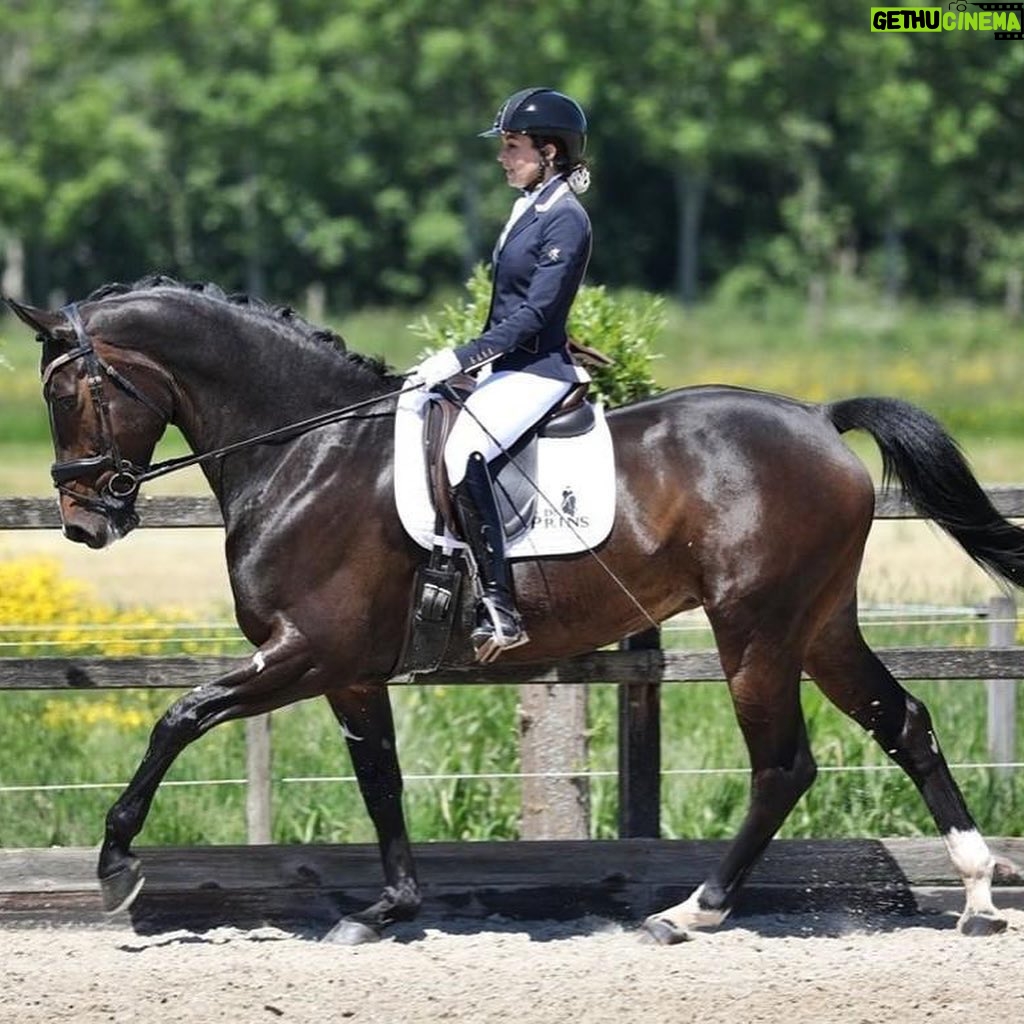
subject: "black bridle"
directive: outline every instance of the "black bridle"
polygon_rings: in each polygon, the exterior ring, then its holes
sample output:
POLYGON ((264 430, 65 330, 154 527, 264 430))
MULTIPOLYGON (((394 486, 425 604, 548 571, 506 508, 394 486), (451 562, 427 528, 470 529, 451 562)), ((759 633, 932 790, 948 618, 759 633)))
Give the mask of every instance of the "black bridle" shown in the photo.
MULTIPOLYGON (((128 512, 146 470, 122 456, 111 421, 110 405, 105 388, 105 380, 109 379, 119 388, 155 413, 165 422, 169 415, 122 374, 98 355, 84 327, 77 305, 72 303, 61 309, 75 334, 78 345, 49 362, 42 370, 42 387, 47 406, 52 438, 57 449, 57 431, 53 404, 49 393, 51 380, 56 371, 77 360, 83 361, 91 404, 96 416, 103 451, 96 455, 52 463, 51 474, 55 487, 85 506, 101 512, 128 512), (96 476, 106 470, 113 470, 96 499, 72 490, 67 484, 85 477, 96 476)), ((51 336, 42 335, 41 340, 53 340, 51 336)))
MULTIPOLYGON (((171 415, 97 354, 83 323, 76 303, 71 303, 61 309, 75 334, 78 345, 47 363, 42 372, 43 395, 46 400, 53 439, 57 444, 56 421, 48 390, 53 373, 80 358, 85 366, 87 384, 99 427, 102 450, 98 455, 52 463, 51 476, 57 489, 85 507, 105 513, 128 513, 141 485, 152 479, 253 446, 292 439, 320 427, 351 417, 354 412, 423 386, 420 381, 380 395, 202 453, 169 459, 149 466, 139 466, 122 457, 113 428, 105 386, 107 380, 158 415, 165 424, 171 415), (72 489, 67 485, 84 477, 94 477, 106 470, 113 470, 95 499, 72 489)), ((51 334, 38 335, 41 341, 55 341, 51 334)))

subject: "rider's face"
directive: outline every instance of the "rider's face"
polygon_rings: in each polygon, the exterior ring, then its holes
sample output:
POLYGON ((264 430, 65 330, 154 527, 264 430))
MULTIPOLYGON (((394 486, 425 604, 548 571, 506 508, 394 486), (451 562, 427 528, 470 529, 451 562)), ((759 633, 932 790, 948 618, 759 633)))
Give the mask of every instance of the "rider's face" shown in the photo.
POLYGON ((534 145, 530 136, 518 133, 504 133, 501 139, 501 145, 497 159, 505 171, 507 183, 512 187, 520 189, 531 187, 539 178, 547 176, 541 153, 534 145))

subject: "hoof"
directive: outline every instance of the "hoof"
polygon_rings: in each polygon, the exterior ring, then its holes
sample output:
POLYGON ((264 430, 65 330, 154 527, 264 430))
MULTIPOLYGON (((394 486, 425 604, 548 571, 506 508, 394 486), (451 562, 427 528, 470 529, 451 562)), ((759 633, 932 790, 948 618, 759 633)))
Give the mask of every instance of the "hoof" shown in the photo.
POLYGON ((100 879, 103 909, 107 914, 113 914, 128 908, 133 902, 145 881, 140 860, 133 857, 126 860, 123 865, 109 875, 100 879))
POLYGON ((347 946, 353 946, 377 942, 381 940, 381 933, 370 926, 356 920, 346 918, 338 922, 324 937, 322 941, 328 943, 347 946))
POLYGON ((692 936, 689 932, 676 926, 665 918, 649 917, 644 923, 641 930, 641 938, 644 942, 662 945, 672 945, 692 940, 692 936))
POLYGON ((1001 933, 1007 928, 1007 921, 1003 918, 988 914, 975 914, 961 918, 957 928, 964 936, 975 937, 988 936, 1001 933))

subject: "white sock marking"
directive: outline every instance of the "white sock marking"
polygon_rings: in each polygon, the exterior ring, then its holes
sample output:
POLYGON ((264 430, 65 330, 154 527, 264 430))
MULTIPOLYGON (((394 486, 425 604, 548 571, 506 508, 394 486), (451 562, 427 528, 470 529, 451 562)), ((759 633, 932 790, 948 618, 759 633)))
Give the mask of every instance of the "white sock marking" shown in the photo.
POLYGON ((679 929, 684 931, 689 928, 707 928, 719 926, 728 916, 728 911, 707 909, 700 906, 700 898, 705 888, 702 884, 682 903, 659 913, 652 915, 651 920, 666 920, 679 929))
POLYGON ((994 859, 982 836, 974 829, 963 831, 952 828, 943 838, 953 865, 961 876, 966 890, 965 916, 976 914, 997 914, 991 895, 991 880, 994 867, 994 859))

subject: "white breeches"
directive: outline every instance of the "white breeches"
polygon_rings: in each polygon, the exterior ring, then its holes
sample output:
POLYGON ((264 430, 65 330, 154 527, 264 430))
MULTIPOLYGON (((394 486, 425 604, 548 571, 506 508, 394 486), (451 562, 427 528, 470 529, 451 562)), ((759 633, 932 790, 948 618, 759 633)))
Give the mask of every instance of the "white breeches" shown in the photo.
POLYGON ((485 378, 470 395, 455 422, 445 447, 445 462, 451 484, 455 486, 462 481, 469 457, 478 451, 489 463, 518 439, 569 393, 575 385, 571 382, 544 377, 524 371, 500 371, 485 378))

